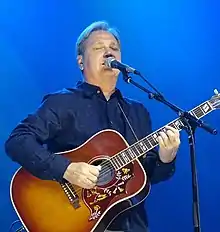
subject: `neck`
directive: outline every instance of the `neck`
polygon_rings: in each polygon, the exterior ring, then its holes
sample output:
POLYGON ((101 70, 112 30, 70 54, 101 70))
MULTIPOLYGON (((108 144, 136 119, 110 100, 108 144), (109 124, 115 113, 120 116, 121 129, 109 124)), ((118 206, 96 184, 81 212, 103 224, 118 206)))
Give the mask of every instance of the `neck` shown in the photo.
POLYGON ((107 100, 109 100, 110 96, 115 92, 116 84, 115 82, 111 81, 112 82, 100 81, 102 82, 98 81, 92 81, 86 80, 87 83, 97 86, 99 86, 107 100))
POLYGON ((110 92, 106 92, 102 91, 104 96, 105 96, 106 100, 108 101, 113 93, 114 93, 115 89, 110 92))

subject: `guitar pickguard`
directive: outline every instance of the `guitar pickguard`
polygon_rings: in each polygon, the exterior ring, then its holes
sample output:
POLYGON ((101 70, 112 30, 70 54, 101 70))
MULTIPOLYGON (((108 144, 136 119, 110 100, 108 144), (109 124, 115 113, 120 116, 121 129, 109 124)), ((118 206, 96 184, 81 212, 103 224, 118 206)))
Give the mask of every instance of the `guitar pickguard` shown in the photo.
POLYGON ((108 207, 113 199, 114 198, 123 193, 126 193, 126 185, 129 180, 133 177, 133 164, 130 164, 116 171, 114 179, 107 185, 102 187, 96 187, 92 189, 84 189, 83 192, 83 199, 85 203, 90 210, 91 214, 89 218, 89 221, 98 219, 108 207))

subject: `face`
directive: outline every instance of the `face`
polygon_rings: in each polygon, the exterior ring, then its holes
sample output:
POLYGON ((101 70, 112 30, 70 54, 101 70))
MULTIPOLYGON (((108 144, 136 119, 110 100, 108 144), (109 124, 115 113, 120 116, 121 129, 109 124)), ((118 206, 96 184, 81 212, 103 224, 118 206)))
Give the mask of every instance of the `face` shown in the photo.
POLYGON ((120 47, 117 41, 113 35, 108 32, 104 31, 94 31, 89 37, 85 43, 85 51, 83 55, 84 56, 78 56, 78 63, 83 63, 83 69, 85 78, 90 81, 95 81, 93 82, 98 83, 103 80, 112 78, 113 79, 117 79, 119 72, 119 70, 107 68, 104 64, 105 59, 110 56, 113 56, 116 60, 121 61, 121 54, 120 47))

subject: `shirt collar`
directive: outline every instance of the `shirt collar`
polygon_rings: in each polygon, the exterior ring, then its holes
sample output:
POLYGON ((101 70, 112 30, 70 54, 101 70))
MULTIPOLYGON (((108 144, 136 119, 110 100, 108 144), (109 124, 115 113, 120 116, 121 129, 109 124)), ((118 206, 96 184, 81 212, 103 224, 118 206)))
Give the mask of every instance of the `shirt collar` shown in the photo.
MULTIPOLYGON (((88 97, 92 97, 94 94, 98 94, 102 92, 101 88, 98 86, 90 84, 84 81, 78 81, 76 85, 76 88, 79 89, 83 90, 84 95, 88 97)), ((111 96, 111 98, 116 97, 119 99, 123 99, 123 97, 120 90, 117 87, 115 91, 111 96)))

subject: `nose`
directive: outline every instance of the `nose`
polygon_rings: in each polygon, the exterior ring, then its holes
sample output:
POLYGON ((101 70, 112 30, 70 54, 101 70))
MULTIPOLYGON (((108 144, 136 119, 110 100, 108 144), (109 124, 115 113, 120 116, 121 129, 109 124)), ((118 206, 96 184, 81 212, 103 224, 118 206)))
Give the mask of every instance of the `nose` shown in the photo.
POLYGON ((106 51, 103 56, 105 58, 112 57, 116 58, 115 57, 110 51, 106 51))

